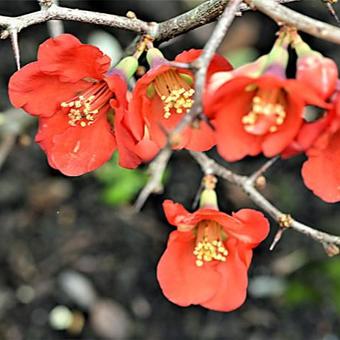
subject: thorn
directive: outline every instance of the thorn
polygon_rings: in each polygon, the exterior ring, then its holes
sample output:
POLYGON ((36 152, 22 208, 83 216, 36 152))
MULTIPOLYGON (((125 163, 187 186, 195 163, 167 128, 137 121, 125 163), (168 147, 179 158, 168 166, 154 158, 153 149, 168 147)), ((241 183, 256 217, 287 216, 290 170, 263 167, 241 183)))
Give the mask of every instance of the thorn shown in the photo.
POLYGON ((271 250, 269 251, 273 251, 276 245, 277 245, 281 238, 283 234, 283 233, 286 229, 280 227, 274 237, 272 244, 271 244, 269 249, 271 250))
POLYGON ((11 29, 9 34, 10 34, 11 43, 15 59, 17 68, 19 71, 21 67, 20 64, 20 51, 18 41, 18 31, 15 29, 11 29))
POLYGON ((324 1, 330 13, 334 18, 338 25, 340 25, 340 20, 333 6, 337 1, 338 0, 328 0, 324 1))

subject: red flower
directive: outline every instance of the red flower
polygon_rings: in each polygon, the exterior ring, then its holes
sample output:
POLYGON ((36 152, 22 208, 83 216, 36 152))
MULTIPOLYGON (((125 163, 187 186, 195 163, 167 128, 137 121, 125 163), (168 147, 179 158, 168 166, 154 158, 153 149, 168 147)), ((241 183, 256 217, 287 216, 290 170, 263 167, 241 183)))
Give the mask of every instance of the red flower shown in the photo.
POLYGON ((338 77, 338 71, 336 63, 332 59, 324 57, 318 53, 314 52, 313 54, 298 58, 297 63, 297 69, 296 78, 307 85, 313 88, 323 99, 327 99, 331 95, 333 94, 335 89, 338 77))
POLYGON ((118 148, 120 152, 120 165, 127 167, 135 167, 140 161, 138 157, 129 151, 126 145, 130 144, 132 138, 124 124, 123 117, 127 107, 126 93, 127 87, 123 73, 117 70, 108 71, 111 59, 94 46, 82 44, 78 39, 69 34, 63 34, 55 38, 46 40, 39 48, 38 60, 27 65, 13 75, 9 83, 9 96, 13 105, 39 117, 39 130, 36 136, 36 140, 47 154, 50 165, 67 175, 75 176, 94 170, 110 159, 114 151, 118 148))
MULTIPOLYGON (((189 71, 171 66, 169 62, 163 57, 158 55, 151 60, 151 69, 141 78, 137 82, 133 93, 133 97, 129 109, 129 124, 134 136, 138 141, 136 148, 141 156, 146 160, 151 159, 166 142, 166 135, 163 131, 170 131, 176 126, 193 104, 194 84, 193 74, 189 71)), ((215 143, 214 133, 210 126, 205 122, 201 122, 196 125, 188 127, 182 132, 180 139, 176 148, 180 149, 184 148, 197 151, 202 151, 210 149, 215 143)), ((231 69, 231 65, 221 56, 215 55, 208 70, 208 77, 214 72, 231 69)), ((176 62, 181 62, 188 63, 198 58, 201 53, 201 50, 189 50, 178 55, 175 59, 176 62)))
POLYGON ((300 82, 276 76, 274 72, 256 78, 238 75, 232 79, 226 82, 215 91, 208 93, 208 101, 205 109, 208 115, 213 121, 216 131, 216 142, 219 154, 229 161, 237 161, 248 155, 255 156, 262 152, 269 158, 280 153, 291 143, 301 127, 303 120, 303 110, 306 104, 310 104, 325 107, 325 103, 314 91, 300 82))
MULTIPOLYGON (((300 46, 305 47, 302 51, 308 50, 297 60, 297 69, 296 78, 307 86, 311 87, 322 99, 326 100, 334 94, 336 89, 338 74, 337 66, 332 59, 323 57, 322 55, 317 52, 310 50, 306 43, 300 42, 300 46)), ((316 121, 312 122, 304 122, 296 137, 282 154, 283 158, 288 158, 305 151, 310 148, 317 139, 322 133, 329 126, 333 119, 335 114, 335 110, 330 110, 330 112, 325 112, 324 116, 316 121)))
POLYGON ((170 235, 167 247, 158 264, 157 273, 158 280, 165 296, 171 301, 181 306, 187 306, 193 304, 198 304, 209 309, 220 311, 230 311, 239 307, 245 300, 248 281, 247 273, 252 257, 252 248, 256 247, 267 235, 269 231, 269 223, 262 213, 251 209, 244 209, 239 211, 231 216, 210 208, 202 208, 193 213, 189 213, 183 206, 168 200, 163 203, 164 210, 169 223, 178 227, 170 235))
POLYGON ((313 145, 306 152, 308 159, 304 164, 302 170, 302 175, 306 186, 322 199, 327 202, 336 202, 340 201, 340 127, 340 96, 338 95, 333 109, 328 114, 328 125, 326 130, 321 134, 313 145))

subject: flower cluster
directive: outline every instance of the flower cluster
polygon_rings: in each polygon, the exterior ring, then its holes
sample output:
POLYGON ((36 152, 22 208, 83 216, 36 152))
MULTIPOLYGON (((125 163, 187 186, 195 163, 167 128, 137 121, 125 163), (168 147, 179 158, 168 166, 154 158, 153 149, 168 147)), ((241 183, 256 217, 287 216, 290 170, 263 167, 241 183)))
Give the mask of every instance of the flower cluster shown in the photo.
MULTIPOLYGON (((149 44, 145 44, 146 54, 149 70, 139 78, 130 93, 128 83, 138 68, 140 53, 124 58, 114 67, 110 69, 110 59, 94 46, 83 44, 70 33, 46 40, 39 48, 37 60, 25 66, 11 77, 9 84, 9 97, 14 106, 38 117, 39 125, 36 141, 46 153, 50 166, 69 176, 76 176, 95 170, 111 158, 113 152, 118 151, 120 166, 135 169, 140 163, 150 161, 166 144, 168 135, 191 109, 195 96, 195 74, 191 69, 178 67, 179 63, 191 63, 202 55, 200 50, 184 51, 177 56, 174 63, 166 59, 160 51, 149 44)), ((186 126, 172 145, 173 149, 186 149, 196 151, 206 151, 216 146, 218 152, 227 162, 239 161, 245 157, 263 154, 267 157, 279 156, 287 158, 303 153, 308 157, 302 168, 303 181, 316 195, 328 202, 340 201, 340 106, 340 88, 338 84, 338 70, 334 61, 311 49, 294 30, 285 29, 281 31, 271 51, 250 64, 234 69, 226 59, 218 55, 214 56, 207 71, 203 103, 205 119, 198 118, 186 126), (288 47, 292 47, 297 53, 296 76, 292 79, 287 79, 286 70, 289 59, 288 47), (318 108, 317 115, 311 116, 311 107, 318 108)), ((209 183, 202 192, 200 208, 192 214, 181 205, 168 200, 163 205, 168 222, 178 228, 170 234, 166 250, 159 262, 157 274, 161 288, 168 299, 181 306, 197 304, 216 311, 230 311, 240 306, 246 298, 247 273, 252 257, 252 249, 265 239, 269 230, 269 223, 261 213, 251 209, 243 209, 230 216, 218 210, 214 186, 209 183)))

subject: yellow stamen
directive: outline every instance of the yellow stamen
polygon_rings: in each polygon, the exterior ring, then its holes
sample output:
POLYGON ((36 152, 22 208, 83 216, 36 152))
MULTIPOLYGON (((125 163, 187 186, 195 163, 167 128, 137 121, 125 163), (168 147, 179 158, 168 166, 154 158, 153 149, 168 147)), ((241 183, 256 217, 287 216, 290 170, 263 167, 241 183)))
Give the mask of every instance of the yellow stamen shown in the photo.
POLYGON ((179 114, 185 113, 192 107, 193 101, 192 97, 195 91, 190 86, 175 70, 170 69, 160 75, 154 80, 154 84, 155 90, 157 94, 163 102, 164 106, 164 118, 169 119, 173 111, 179 114))
POLYGON ((281 89, 277 89, 275 90, 258 90, 257 94, 253 97, 251 110, 248 114, 242 117, 242 122, 246 131, 253 134, 257 135, 261 135, 269 132, 272 133, 277 131, 280 125, 284 123, 286 116, 284 95, 281 89))
POLYGON ((97 83, 92 86, 85 92, 83 94, 73 98, 71 100, 62 102, 60 104, 61 108, 66 109, 70 109, 67 111, 68 121, 69 126, 77 126, 78 123, 82 127, 88 126, 94 123, 96 116, 99 112, 99 110, 109 103, 109 99, 112 98, 112 93, 109 89, 105 82, 101 83, 97 83))
POLYGON ((224 235, 221 225, 213 221, 209 220, 205 220, 200 222, 197 226, 197 232, 196 245, 193 252, 196 258, 196 265, 199 267, 203 266, 205 262, 210 262, 214 260, 225 262, 228 254, 228 250, 225 247, 222 239, 224 235))

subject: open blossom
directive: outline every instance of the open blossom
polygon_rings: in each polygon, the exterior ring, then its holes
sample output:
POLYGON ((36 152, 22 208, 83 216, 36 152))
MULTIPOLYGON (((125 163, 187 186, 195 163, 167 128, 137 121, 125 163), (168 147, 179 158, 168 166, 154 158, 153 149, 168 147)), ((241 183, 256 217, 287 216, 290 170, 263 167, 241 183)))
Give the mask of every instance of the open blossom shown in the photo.
POLYGON ((169 223, 178 228, 170 234, 166 250, 158 263, 157 276, 164 295, 171 301, 181 306, 198 305, 217 311, 230 311, 239 307, 245 301, 248 281, 247 273, 252 257, 252 249, 265 239, 269 231, 269 223, 262 213, 251 209, 242 209, 231 216, 219 211, 213 206, 202 207, 193 213, 188 212, 182 205, 167 200, 162 204, 169 223))
POLYGON ((110 159, 114 151, 118 148, 120 155, 120 164, 125 167, 134 167, 141 161, 128 147, 132 140, 132 136, 124 124, 124 116, 127 109, 127 102, 126 98, 127 86, 124 73, 117 69, 109 71, 110 59, 94 46, 82 44, 78 39, 69 34, 63 34, 55 38, 49 39, 39 46, 38 60, 25 66, 11 77, 9 84, 9 96, 13 105, 18 108, 23 108, 26 112, 39 117, 39 129, 35 139, 48 156, 49 165, 67 175, 75 176, 94 170, 110 159))
POLYGON ((288 61, 287 42, 280 35, 271 52, 267 55, 261 57, 256 61, 237 70, 218 74, 212 78, 208 90, 205 111, 215 127, 217 148, 220 155, 229 161, 237 161, 249 155, 254 156, 262 152, 265 156, 270 157, 280 154, 294 139, 303 124, 303 111, 306 105, 313 105, 325 107, 323 99, 315 90, 304 83, 295 79, 286 79, 285 71, 288 61))
POLYGON ((326 127, 313 144, 306 152, 308 159, 303 165, 302 170, 302 174, 304 182, 308 188, 312 190, 314 194, 318 196, 326 202, 340 202, 340 136, 340 96, 337 95, 334 106, 328 114, 327 119, 328 123, 326 127))
MULTIPOLYGON (((296 50, 298 55, 297 64, 296 78, 307 86, 312 87, 315 92, 323 99, 329 101, 335 93, 337 85, 338 75, 338 71, 336 63, 331 59, 324 56, 317 52, 312 50, 305 42, 303 42, 300 36, 296 36, 293 45, 296 50)), ((290 157, 309 149, 321 134, 329 127, 335 116, 335 111, 331 109, 324 112, 323 116, 315 121, 311 122, 304 122, 296 137, 282 154, 284 158, 290 157)))
MULTIPOLYGON (((153 49, 148 51, 148 58, 151 68, 148 72, 137 81, 129 108, 129 125, 135 138, 138 142, 136 145, 137 152, 146 160, 151 159, 166 142, 166 135, 165 131, 170 131, 174 128, 193 105, 194 87, 194 77, 191 71, 172 66, 168 60, 163 57, 159 50, 153 49)), ((215 143, 214 133, 210 126, 204 121, 196 122, 184 129, 178 139, 178 142, 175 147, 179 149, 184 148, 196 151, 202 151, 210 149, 215 143)), ((231 65, 221 56, 215 55, 208 70, 208 78, 214 72, 231 69, 231 65)), ((181 53, 175 59, 176 62, 190 63, 199 57, 201 50, 189 50, 181 53)))

